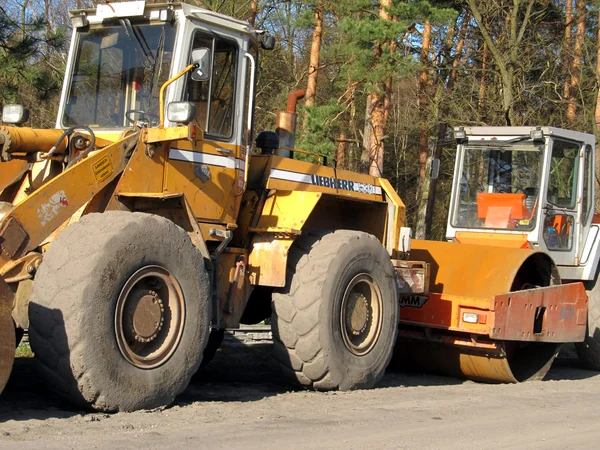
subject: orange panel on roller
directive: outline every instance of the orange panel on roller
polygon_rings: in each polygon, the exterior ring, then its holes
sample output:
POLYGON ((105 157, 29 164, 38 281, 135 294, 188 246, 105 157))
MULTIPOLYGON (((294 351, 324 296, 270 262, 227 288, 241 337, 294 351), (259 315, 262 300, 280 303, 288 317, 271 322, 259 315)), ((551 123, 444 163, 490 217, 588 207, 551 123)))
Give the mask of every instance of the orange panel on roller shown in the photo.
POLYGON ((462 244, 474 244, 490 246, 496 246, 510 248, 531 248, 531 247, 528 241, 528 235, 524 233, 504 233, 482 232, 457 231, 455 237, 458 242, 462 244))

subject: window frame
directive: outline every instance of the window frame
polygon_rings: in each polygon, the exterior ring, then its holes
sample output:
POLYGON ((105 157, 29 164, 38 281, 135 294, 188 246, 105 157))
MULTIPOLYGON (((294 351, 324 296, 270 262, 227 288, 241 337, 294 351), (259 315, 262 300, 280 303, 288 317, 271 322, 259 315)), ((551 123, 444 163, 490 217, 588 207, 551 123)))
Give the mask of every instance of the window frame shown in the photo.
POLYGON ((545 191, 545 202, 552 207, 573 212, 577 211, 579 189, 578 188, 578 184, 580 173, 580 155, 582 144, 579 142, 559 137, 552 138, 552 145, 549 152, 548 161, 548 168, 547 185, 545 191), (572 172, 575 178, 570 187, 571 195, 574 196, 570 205, 565 205, 557 204, 551 201, 550 200, 550 183, 552 175, 552 162, 554 155, 555 144, 559 142, 573 145, 577 147, 577 156, 573 160, 575 166, 572 172))
MULTIPOLYGON (((190 41, 188 61, 191 61, 191 53, 194 48, 194 43, 198 32, 208 38, 212 38, 211 59, 211 77, 209 81, 206 119, 206 123, 202 125, 204 132, 204 136, 214 141, 229 142, 235 140, 237 125, 235 119, 238 105, 237 98, 239 94, 238 83, 239 73, 240 55, 242 50, 237 40, 231 37, 221 34, 209 31, 202 28, 194 28, 190 41), (211 101, 213 85, 215 57, 215 53, 216 39, 221 39, 233 45, 236 50, 233 60, 235 65, 231 82, 232 84, 232 95, 231 130, 228 136, 213 134, 209 132, 210 127, 211 101)), ((190 80, 190 76, 186 76, 183 88, 183 96, 187 97, 190 80)), ((186 98, 185 101, 191 101, 186 98)))

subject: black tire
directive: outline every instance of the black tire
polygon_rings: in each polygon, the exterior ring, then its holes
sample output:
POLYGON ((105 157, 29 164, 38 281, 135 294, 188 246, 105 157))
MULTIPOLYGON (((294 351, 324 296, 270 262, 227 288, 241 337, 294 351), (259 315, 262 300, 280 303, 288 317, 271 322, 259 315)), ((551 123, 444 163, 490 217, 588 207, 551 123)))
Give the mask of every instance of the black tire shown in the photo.
POLYGON ((580 362, 586 367, 592 370, 600 371, 600 283, 597 281, 600 274, 600 266, 596 274, 596 280, 586 286, 588 297, 588 317, 586 329, 586 336, 584 341, 580 343, 576 343, 575 346, 580 362))
POLYGON ((210 332, 207 344, 204 350, 201 368, 206 367, 214 358, 224 339, 225 329, 213 328, 210 332))
POLYGON ((388 253, 374 236, 363 232, 339 230, 319 237, 304 237, 295 242, 289 254, 286 287, 273 293, 273 311, 272 320, 275 354, 285 375, 293 381, 307 388, 319 390, 346 390, 371 388, 382 378, 391 358, 397 334, 399 308, 395 272, 388 253), (356 313, 356 329, 352 319, 356 313), (360 343, 364 335, 366 344, 360 343))
POLYGON ((102 214, 90 214, 65 229, 47 251, 36 277, 29 310, 31 346, 48 385, 66 399, 84 407, 110 412, 149 409, 168 405, 184 390, 200 365, 209 334, 210 306, 210 283, 204 260, 184 230, 167 219, 150 214, 121 212, 107 212, 102 214), (150 307, 140 308, 149 297, 154 309, 159 304, 160 326, 155 316, 148 316, 150 307), (154 321, 154 335, 137 333, 137 322, 151 327, 154 321), (176 282, 162 280, 159 274, 167 274, 176 282), (131 330, 135 331, 135 339, 129 339, 131 330), (138 317, 151 321, 136 322, 138 317), (171 295, 175 289, 179 295, 171 295), (144 275, 145 271, 155 275, 144 275))

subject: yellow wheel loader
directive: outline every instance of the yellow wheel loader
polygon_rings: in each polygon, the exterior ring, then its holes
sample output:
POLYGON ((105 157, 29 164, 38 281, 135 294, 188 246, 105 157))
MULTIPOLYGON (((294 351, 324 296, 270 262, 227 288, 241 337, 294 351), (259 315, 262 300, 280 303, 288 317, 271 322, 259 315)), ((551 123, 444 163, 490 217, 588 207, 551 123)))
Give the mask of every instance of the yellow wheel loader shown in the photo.
POLYGON ((546 373, 559 343, 584 341, 588 301, 583 283, 560 285, 557 266, 543 249, 411 241, 403 203, 387 180, 338 169, 323 157, 294 147, 295 109, 302 92, 290 93, 287 110, 279 113, 276 132, 253 133, 255 83, 259 48, 272 49, 273 38, 246 23, 196 6, 175 3, 146 5, 138 2, 100 3, 95 10, 72 11, 73 34, 55 130, 21 128, 27 114, 19 105, 5 105, 0 138, 0 391, 11 373, 16 336, 27 329, 38 366, 50 389, 82 407, 107 411, 126 411, 167 405, 184 390, 199 366, 213 355, 224 329, 272 318, 275 354, 286 377, 302 386, 319 390, 371 388, 380 380, 392 356, 401 323, 399 346, 416 357, 433 363, 438 342, 460 350, 459 355, 441 352, 438 366, 456 368, 454 357, 477 366, 478 371, 462 369, 462 375, 495 382, 523 380, 546 373), (296 154, 308 154, 315 162, 296 160, 296 154))

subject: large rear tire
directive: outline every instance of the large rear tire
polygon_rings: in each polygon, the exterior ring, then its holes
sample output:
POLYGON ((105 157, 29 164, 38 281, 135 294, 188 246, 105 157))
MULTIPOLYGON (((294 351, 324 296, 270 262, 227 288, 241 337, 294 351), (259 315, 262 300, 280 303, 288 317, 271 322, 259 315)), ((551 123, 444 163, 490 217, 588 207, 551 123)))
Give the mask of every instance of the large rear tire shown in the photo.
POLYGON ((585 341, 575 344, 579 360, 585 366, 592 370, 600 371, 600 282, 597 281, 600 274, 600 266, 594 281, 587 286, 588 302, 588 316, 585 341))
POLYGON ((358 231, 339 230, 319 237, 304 237, 295 243, 288 257, 288 277, 286 287, 273 293, 273 308, 272 323, 276 356, 285 375, 302 386, 318 390, 347 390, 373 387, 382 377, 390 361, 397 334, 399 308, 395 272, 388 253, 374 236, 358 231))
POLYGON ((210 306, 209 278, 202 255, 194 246, 185 231, 167 219, 149 214, 120 212, 87 215, 63 231, 47 252, 37 274, 29 309, 31 345, 47 383, 60 395, 81 406, 109 412, 156 408, 170 404, 185 388, 200 365, 209 334, 210 306))

